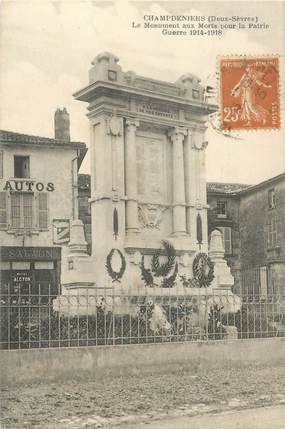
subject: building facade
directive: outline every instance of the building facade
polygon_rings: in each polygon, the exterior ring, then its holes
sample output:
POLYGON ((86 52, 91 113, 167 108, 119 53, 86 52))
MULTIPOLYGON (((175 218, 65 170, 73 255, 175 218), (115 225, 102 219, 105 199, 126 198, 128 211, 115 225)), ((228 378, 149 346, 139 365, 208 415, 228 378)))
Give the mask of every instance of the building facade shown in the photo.
POLYGON ((255 295, 259 293, 261 296, 272 295, 285 296, 285 173, 279 175, 254 186, 249 187, 240 193, 240 211, 239 216, 240 230, 241 252, 241 265, 242 269, 245 274, 254 267, 258 270, 251 280, 245 286, 251 293, 255 295))
POLYGON ((208 183, 207 190, 209 209, 208 216, 209 230, 220 229, 223 233, 225 256, 235 278, 235 284, 236 292, 254 297, 279 296, 285 296, 285 172, 275 177, 253 186, 234 184, 208 183))
POLYGON ((69 118, 65 109, 56 111, 55 120, 56 130, 54 139, 28 135, 7 131, 0 131, 0 233, 1 287, 3 294, 7 285, 11 286, 13 293, 50 294, 57 294, 60 281, 61 258, 69 239, 69 226, 71 220, 78 217, 77 184, 78 169, 86 152, 86 147, 84 143, 74 142, 69 141, 69 118))

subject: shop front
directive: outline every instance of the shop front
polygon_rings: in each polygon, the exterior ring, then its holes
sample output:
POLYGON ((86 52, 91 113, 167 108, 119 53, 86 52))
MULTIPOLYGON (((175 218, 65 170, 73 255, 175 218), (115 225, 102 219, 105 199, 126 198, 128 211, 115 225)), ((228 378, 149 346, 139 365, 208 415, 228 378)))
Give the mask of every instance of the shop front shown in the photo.
POLYGON ((1 294, 8 294, 31 295, 57 295, 59 292, 60 266, 61 256, 61 248, 57 247, 16 247, 4 246, 0 248, 1 272, 0 276, 1 294))
POLYGON ((22 348, 39 347, 41 343, 41 339, 46 329, 51 329, 49 321, 52 309, 52 301, 60 292, 59 282, 60 278, 61 248, 57 247, 21 247, 1 246, 0 251, 0 320, 2 328, 0 338, 0 348, 8 349, 13 348, 22 348))

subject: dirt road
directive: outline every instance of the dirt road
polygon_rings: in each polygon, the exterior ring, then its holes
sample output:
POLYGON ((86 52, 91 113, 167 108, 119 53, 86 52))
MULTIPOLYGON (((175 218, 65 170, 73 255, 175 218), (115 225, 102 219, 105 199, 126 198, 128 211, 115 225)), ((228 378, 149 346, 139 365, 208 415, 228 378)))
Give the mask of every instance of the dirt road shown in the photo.
POLYGON ((190 373, 182 370, 164 374, 150 374, 145 376, 135 375, 128 377, 108 378, 98 381, 81 382, 75 381, 33 385, 14 388, 3 388, 1 396, 1 405, 2 411, 1 428, 10 429, 26 428, 57 429, 73 428, 72 429, 109 427, 115 425, 138 424, 142 422, 171 417, 193 416, 210 412, 218 412, 235 409, 253 408, 285 403, 285 367, 269 368, 251 367, 236 369, 218 369, 206 372, 198 369, 190 373))

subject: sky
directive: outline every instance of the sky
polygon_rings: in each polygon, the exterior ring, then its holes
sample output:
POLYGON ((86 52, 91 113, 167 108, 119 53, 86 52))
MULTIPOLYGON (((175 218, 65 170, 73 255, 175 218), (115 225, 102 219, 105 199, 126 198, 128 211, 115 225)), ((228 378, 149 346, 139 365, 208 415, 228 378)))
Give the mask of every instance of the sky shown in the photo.
MULTIPOLYGON (((280 58, 281 99, 284 125, 284 41, 285 3, 280 1, 257 2, 239 1, 205 1, 193 2, 167 1, 159 2, 66 0, 62 1, 32 0, 2 0, 0 8, 0 129, 50 137, 54 136, 53 117, 56 108, 65 106, 70 114, 72 140, 85 142, 89 146, 89 124, 86 116, 87 104, 75 100, 71 95, 88 84, 88 71, 91 67, 91 62, 98 53, 108 51, 118 56, 124 71, 132 70, 141 75, 167 81, 174 82, 182 75, 190 72, 199 76, 204 84, 217 85, 217 55, 245 55, 278 54, 280 58), (162 36, 159 30, 132 29, 131 21, 143 23, 143 14, 170 14, 239 16, 258 15, 260 22, 266 21, 271 27, 267 30, 228 30, 221 38, 162 36)), ((234 136, 239 138, 226 137, 209 125, 206 138, 209 143, 207 150, 207 181, 233 182, 254 184, 283 172, 285 168, 285 139, 284 126, 274 131, 242 131, 234 136)), ((81 167, 81 172, 89 174, 89 154, 81 167)))

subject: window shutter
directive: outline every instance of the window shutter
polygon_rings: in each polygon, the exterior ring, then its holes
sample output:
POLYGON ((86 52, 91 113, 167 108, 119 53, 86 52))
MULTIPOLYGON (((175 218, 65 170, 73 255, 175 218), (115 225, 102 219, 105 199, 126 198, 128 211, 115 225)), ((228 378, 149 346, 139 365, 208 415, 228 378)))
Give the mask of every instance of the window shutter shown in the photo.
POLYGON ((225 253, 229 255, 232 254, 232 248, 231 231, 231 227, 219 227, 222 233, 222 239, 224 247, 225 253))
POLYGON ((277 220, 276 216, 273 216, 272 227, 272 244, 274 248, 277 244, 277 220))
POLYGON ((225 227, 225 253, 227 254, 231 254, 232 252, 231 235, 231 228, 229 227, 225 227))
POLYGON ((3 178, 3 151, 0 151, 0 178, 3 178))
POLYGON ((48 194, 43 192, 42 192, 38 194, 38 215, 39 225, 39 229, 47 229, 48 227, 48 194))
POLYGON ((271 227, 272 229, 271 221, 271 217, 269 217, 268 220, 268 225, 267 223, 268 228, 267 233, 268 231, 267 238, 267 246, 270 248, 272 246, 271 239, 271 227))
POLYGON ((0 229, 6 229, 7 227, 7 197, 6 192, 0 192, 0 229))
POLYGON ((34 199, 33 194, 28 194, 28 193, 22 195, 23 201, 23 224, 24 228, 32 228, 33 226, 33 201, 34 199))
POLYGON ((11 224, 13 228, 21 228, 21 194, 19 193, 12 193, 11 196, 11 224))

